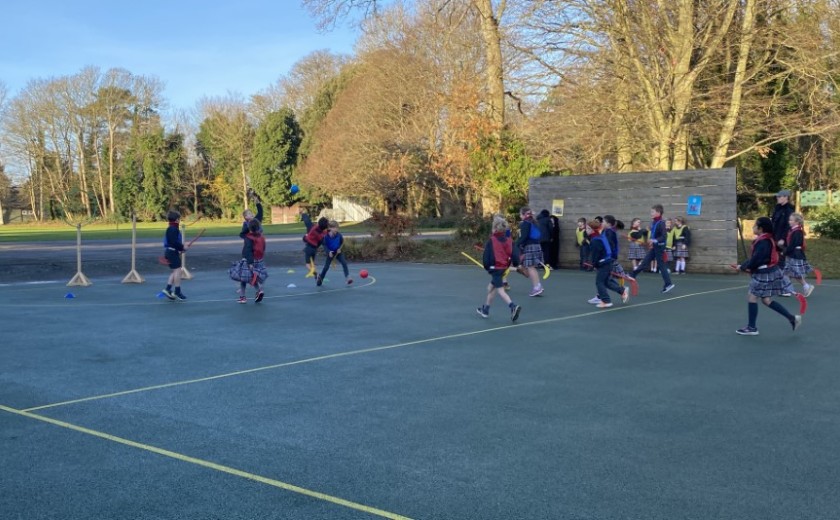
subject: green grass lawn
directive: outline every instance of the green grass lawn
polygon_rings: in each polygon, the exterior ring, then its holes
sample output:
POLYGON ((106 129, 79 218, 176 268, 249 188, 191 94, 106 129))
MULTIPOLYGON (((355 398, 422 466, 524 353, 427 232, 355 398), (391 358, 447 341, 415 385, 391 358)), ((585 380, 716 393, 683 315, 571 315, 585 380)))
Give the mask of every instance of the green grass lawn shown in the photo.
MULTIPOLYGON (((0 226, 0 242, 46 241, 76 240, 76 229, 64 223, 49 223, 47 224, 17 224, 0 226)), ((241 229, 241 222, 202 220, 192 223, 187 223, 186 238, 194 236, 202 229, 206 229, 204 236, 211 237, 226 237, 237 236, 241 229)), ((131 239, 131 223, 119 224, 111 224, 93 223, 82 227, 83 238, 87 240, 131 239)), ((162 238, 167 226, 166 222, 145 222, 137 224, 137 238, 162 238)), ((303 234, 305 230, 302 223, 290 224, 266 224, 264 227, 266 235, 303 234)), ((341 226, 342 232, 370 232, 369 228, 361 224, 349 223, 341 226)))

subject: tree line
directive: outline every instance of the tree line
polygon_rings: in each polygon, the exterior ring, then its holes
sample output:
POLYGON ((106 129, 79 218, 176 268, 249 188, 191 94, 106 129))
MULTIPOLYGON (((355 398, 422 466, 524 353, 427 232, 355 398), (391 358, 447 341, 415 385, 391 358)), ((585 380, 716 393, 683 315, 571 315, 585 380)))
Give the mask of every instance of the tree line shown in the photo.
POLYGON ((89 67, 71 76, 32 80, 20 93, 9 97, 0 83, 0 157, 6 165, 0 188, 7 191, 10 166, 40 218, 159 218, 171 207, 217 217, 232 217, 248 204, 247 189, 253 186, 269 204, 324 203, 334 196, 355 197, 383 210, 431 217, 453 212, 508 210, 526 200, 529 176, 738 167, 740 192, 768 192, 780 189, 837 189, 839 119, 837 90, 840 8, 838 0, 564 0, 421 0, 385 3, 375 0, 303 0, 325 29, 354 15, 362 30, 352 57, 318 51, 302 59, 278 81, 246 99, 237 95, 199 100, 191 113, 166 116, 161 81, 124 70, 89 67), (292 183, 302 188, 292 196, 292 183))

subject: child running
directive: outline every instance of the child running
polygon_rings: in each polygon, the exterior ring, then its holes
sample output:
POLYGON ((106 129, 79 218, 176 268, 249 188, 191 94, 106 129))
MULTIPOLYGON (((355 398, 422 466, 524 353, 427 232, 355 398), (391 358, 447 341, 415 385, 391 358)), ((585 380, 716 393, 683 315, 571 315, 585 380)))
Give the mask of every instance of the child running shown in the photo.
POLYGON ((665 225, 662 220, 663 208, 661 204, 656 204, 651 207, 650 213, 652 220, 650 225, 649 238, 651 248, 642 261, 632 272, 629 276, 635 279, 639 273, 649 266, 653 260, 657 262, 664 284, 662 293, 666 293, 672 290, 675 286, 671 281, 669 268, 662 258, 665 252, 666 236, 665 225))
POLYGON ((306 227, 306 233, 303 238, 305 245, 304 249, 305 259, 305 263, 309 271, 308 277, 311 275, 316 277, 316 284, 321 285, 321 281, 316 272, 315 259, 318 249, 323 241, 324 236, 328 233, 329 220, 325 217, 319 218, 317 225, 313 225, 311 218, 307 213, 303 213, 301 217, 306 227))
POLYGON ((515 304, 505 290, 503 278, 506 270, 512 266, 516 268, 519 264, 518 249, 513 246, 513 240, 505 235, 508 228, 507 221, 503 218, 495 217, 492 223, 492 235, 485 245, 483 256, 483 266, 491 276, 491 281, 487 287, 487 293, 485 304, 477 308, 477 313, 483 318, 488 318, 491 304, 496 294, 508 305, 512 322, 516 322, 521 312, 521 307, 515 304))
POLYGON ((684 217, 679 216, 674 219, 675 226, 674 229, 674 236, 675 248, 674 252, 675 260, 675 273, 679 275, 686 273, 686 261, 689 257, 689 250, 691 243, 691 232, 684 217))
POLYGON ((182 267, 181 254, 187 250, 183 242, 182 236, 179 228, 180 224, 180 212, 172 210, 167 213, 168 227, 165 233, 164 245, 165 251, 165 257, 170 268, 170 273, 165 289, 161 292, 170 300, 176 300, 183 301, 188 298, 181 292, 182 267))
MULTIPOLYGON (((264 297, 262 286, 268 276, 264 263, 264 256, 266 245, 265 239, 262 233, 260 220, 254 218, 248 221, 248 232, 239 235, 244 240, 242 252, 242 256, 246 262, 251 274, 250 283, 256 289, 255 303, 260 303, 264 297)), ((240 296, 237 303, 244 304, 248 303, 246 293, 247 284, 244 280, 240 282, 240 296)))
POLYGON ((341 249, 343 245, 343 236, 339 231, 339 225, 337 221, 333 220, 328 222, 328 232, 323 238, 323 242, 326 258, 324 266, 320 274, 317 278, 316 286, 321 286, 333 260, 336 259, 342 266, 347 285, 353 284, 353 280, 350 276, 347 262, 341 249))
POLYGON ((540 296, 544 291, 539 279, 537 267, 544 263, 540 241, 542 235, 538 224, 535 219, 531 207, 525 206, 520 209, 520 216, 521 220, 519 228, 520 236, 515 246, 520 250, 522 258, 522 265, 526 274, 532 283, 532 289, 528 296, 533 297, 540 296))
POLYGON ((814 289, 814 285, 808 284, 806 280, 806 274, 815 270, 808 262, 805 253, 804 217, 799 213, 794 212, 789 218, 790 230, 787 235, 785 243, 786 247, 785 254, 786 260, 784 266, 784 272, 789 278, 797 280, 802 285, 804 297, 809 297, 812 293, 814 289))
POLYGON ((800 315, 793 315, 779 303, 772 300, 772 296, 777 296, 786 292, 794 293, 793 286, 779 267, 779 256, 774 238, 772 222, 769 217, 764 216, 757 219, 753 227, 753 231, 756 236, 752 244, 751 256, 739 266, 732 266, 742 271, 751 273, 748 296, 748 325, 735 331, 737 334, 754 336, 759 334, 756 324, 758 312, 757 302, 760 298, 763 304, 786 318, 794 331, 801 325, 802 319, 800 315))
POLYGON ((629 288, 622 288, 615 280, 612 275, 616 258, 617 251, 614 252, 613 246, 617 247, 617 237, 609 222, 617 223, 614 217, 608 215, 603 218, 604 224, 594 219, 588 224, 591 230, 590 238, 591 256, 591 262, 596 271, 596 278, 597 302, 590 299, 590 303, 597 303, 598 308, 608 308, 613 306, 608 290, 612 290, 620 295, 624 303, 628 302, 630 293, 629 288))

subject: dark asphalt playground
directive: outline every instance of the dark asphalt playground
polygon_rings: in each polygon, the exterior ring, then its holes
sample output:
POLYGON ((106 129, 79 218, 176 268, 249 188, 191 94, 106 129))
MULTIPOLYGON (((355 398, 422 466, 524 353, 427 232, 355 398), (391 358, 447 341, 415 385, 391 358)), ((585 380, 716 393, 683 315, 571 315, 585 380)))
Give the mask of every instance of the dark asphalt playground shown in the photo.
POLYGON ((837 345, 840 284, 830 279, 814 291, 802 328, 794 333, 778 315, 762 307, 757 338, 733 334, 746 320, 746 277, 699 275, 675 277, 676 290, 661 296, 658 276, 640 277, 641 296, 602 312, 585 303, 595 289, 590 273, 556 270, 546 282, 545 296, 528 299, 525 278, 512 277, 514 299, 525 309, 515 326, 498 299, 486 321, 475 314, 489 277, 476 267, 405 264, 350 265, 356 282, 348 289, 334 267, 321 289, 296 265, 271 264, 265 302, 237 305, 234 285, 222 269, 198 269, 183 288, 190 301, 178 304, 157 298, 168 269, 148 265, 145 284, 120 284, 124 272, 92 278, 92 287, 65 287, 73 271, 40 283, 0 283, 0 518, 7 519, 346 519, 369 518, 466 519, 836 519, 840 514, 840 357, 837 345), (365 281, 356 275, 364 266, 373 275, 365 281))

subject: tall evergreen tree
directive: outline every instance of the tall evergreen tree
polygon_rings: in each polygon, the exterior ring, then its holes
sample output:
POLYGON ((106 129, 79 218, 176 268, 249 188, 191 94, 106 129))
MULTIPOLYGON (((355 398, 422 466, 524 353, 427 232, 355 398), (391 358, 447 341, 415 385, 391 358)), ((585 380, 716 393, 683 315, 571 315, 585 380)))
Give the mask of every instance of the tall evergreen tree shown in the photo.
POLYGON ((291 109, 286 108, 270 113, 256 131, 251 169, 251 185, 268 204, 287 205, 292 204, 294 197, 290 191, 293 172, 297 162, 298 154, 302 139, 301 129, 291 109))

